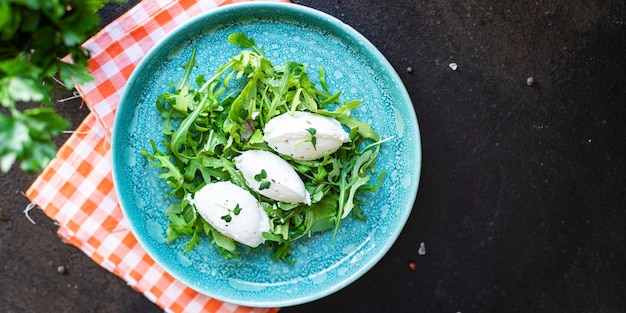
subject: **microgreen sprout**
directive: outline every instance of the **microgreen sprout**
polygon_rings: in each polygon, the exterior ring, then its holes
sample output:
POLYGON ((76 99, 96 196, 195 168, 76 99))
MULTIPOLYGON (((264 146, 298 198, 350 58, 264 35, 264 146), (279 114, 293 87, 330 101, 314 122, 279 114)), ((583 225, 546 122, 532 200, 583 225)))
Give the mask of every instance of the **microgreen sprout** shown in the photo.
POLYGON ((227 222, 231 222, 232 221, 232 217, 231 213, 235 215, 236 216, 240 214, 241 210, 241 208, 239 204, 236 204, 235 208, 232 210, 228 209, 228 214, 225 215, 220 217, 223 220, 227 222))
POLYGON ((259 190, 269 189, 271 183, 269 182, 271 181, 267 180, 267 173, 263 168, 260 173, 254 176, 255 181, 259 182, 260 183, 259 190))

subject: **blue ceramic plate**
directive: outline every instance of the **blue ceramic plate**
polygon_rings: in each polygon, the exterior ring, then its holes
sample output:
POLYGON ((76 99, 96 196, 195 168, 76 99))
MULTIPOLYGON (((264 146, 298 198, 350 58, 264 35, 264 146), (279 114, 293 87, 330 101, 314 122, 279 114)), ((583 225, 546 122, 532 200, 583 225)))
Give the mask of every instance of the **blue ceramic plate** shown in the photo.
POLYGON ((192 20, 171 33, 153 48, 132 74, 118 108, 114 130, 112 147, 114 180, 123 211, 135 236, 151 257, 171 275, 195 290, 220 300, 243 305, 265 307, 289 306, 316 300, 339 290, 360 277, 376 264, 390 248, 400 233, 412 209, 418 186, 421 162, 420 137, 415 112, 402 82, 390 64, 374 46, 355 30, 329 15, 299 5, 267 2, 252 2, 222 7, 192 20), (234 32, 244 32, 263 48, 267 57, 275 64, 282 64, 286 59, 306 64, 313 80, 317 81, 317 67, 324 66, 329 89, 342 92, 342 100, 362 99, 363 103, 354 116, 369 123, 383 138, 394 136, 393 140, 385 143, 377 161, 377 170, 389 173, 380 191, 364 198, 367 221, 352 220, 349 216, 343 221, 335 241, 331 244, 331 232, 314 236, 294 246, 295 266, 270 260, 270 248, 243 249, 241 257, 235 260, 225 260, 217 253, 216 248, 205 240, 193 251, 183 256, 179 241, 168 245, 164 239, 168 221, 163 211, 175 200, 165 196, 166 185, 156 176, 160 173, 138 152, 152 140, 162 142, 162 122, 154 105, 157 96, 168 89, 168 83, 179 80, 185 75, 181 65, 190 59, 193 48, 197 47, 198 66, 191 75, 212 73, 229 58, 238 54, 240 50, 227 42, 228 35, 234 32))

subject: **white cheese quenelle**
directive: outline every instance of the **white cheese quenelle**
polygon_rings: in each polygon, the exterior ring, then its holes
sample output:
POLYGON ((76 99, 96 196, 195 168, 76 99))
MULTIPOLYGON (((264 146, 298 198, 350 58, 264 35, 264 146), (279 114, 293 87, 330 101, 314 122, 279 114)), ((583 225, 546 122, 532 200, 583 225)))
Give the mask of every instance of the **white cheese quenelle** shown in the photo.
POLYGON ((243 175, 248 186, 260 194, 274 200, 289 203, 303 203, 309 205, 311 204, 310 195, 306 189, 302 180, 290 164, 279 156, 269 151, 257 150, 249 150, 234 158, 236 167, 243 175))
POLYGON ((331 154, 338 150, 345 143, 350 142, 349 134, 345 131, 340 123, 335 119, 318 114, 307 112, 296 111, 292 114, 288 112, 272 118, 264 127, 264 139, 270 147, 280 154, 289 156, 295 159, 302 160, 315 160, 321 158, 327 153, 331 154))
POLYGON ((193 202, 199 214, 212 226, 218 231, 224 235, 240 243, 253 247, 257 247, 265 241, 261 233, 270 231, 269 218, 255 197, 248 191, 230 182, 217 182, 208 184, 195 193, 193 202))

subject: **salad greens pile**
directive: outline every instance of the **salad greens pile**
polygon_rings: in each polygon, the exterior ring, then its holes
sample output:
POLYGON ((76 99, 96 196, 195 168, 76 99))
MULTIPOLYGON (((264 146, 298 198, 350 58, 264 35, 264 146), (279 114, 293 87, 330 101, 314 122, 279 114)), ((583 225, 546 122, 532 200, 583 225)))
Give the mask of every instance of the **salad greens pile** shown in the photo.
MULTIPOLYGON (((340 92, 332 93, 328 89, 323 68, 319 68, 319 87, 309 79, 304 64, 288 61, 281 65, 274 65, 264 55, 264 51, 243 33, 232 33, 227 40, 242 49, 241 53, 220 66, 212 76, 198 75, 193 82, 190 77, 193 68, 197 66, 195 47, 189 61, 183 65, 185 72, 183 80, 170 84, 170 90, 159 95, 155 105, 163 120, 164 151, 159 150, 155 142, 151 140, 149 149, 143 148, 141 152, 153 165, 161 170, 160 177, 172 188, 166 192, 180 201, 171 205, 165 212, 170 222, 166 234, 166 241, 171 242, 182 236, 190 239, 184 243, 185 253, 193 250, 203 236, 207 236, 225 258, 232 258, 239 255, 235 242, 217 231, 196 212, 191 196, 209 182, 230 181, 255 195, 270 218, 270 232, 263 233, 265 244, 273 248, 273 259, 292 263, 296 260, 290 253, 291 244, 314 233, 333 230, 333 241, 342 219, 350 215, 358 219, 365 219, 357 194, 361 192, 375 192, 386 175, 382 171, 374 184, 369 183, 382 141, 369 124, 356 119, 350 115, 361 104, 360 100, 339 102, 340 92), (284 112, 307 111, 333 118, 349 128, 350 142, 342 145, 339 150, 318 160, 302 161, 283 156, 302 178, 311 197, 312 205, 277 202, 260 195, 247 187, 243 176, 234 166, 233 159, 247 149, 273 151, 264 140, 262 130, 270 119, 284 112)), ((312 141, 316 134, 311 130, 312 141)))

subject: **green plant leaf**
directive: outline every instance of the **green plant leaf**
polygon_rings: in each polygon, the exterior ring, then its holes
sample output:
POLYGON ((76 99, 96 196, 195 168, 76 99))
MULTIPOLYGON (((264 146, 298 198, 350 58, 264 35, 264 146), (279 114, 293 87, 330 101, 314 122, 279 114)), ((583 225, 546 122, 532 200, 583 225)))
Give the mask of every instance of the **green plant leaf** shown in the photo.
POLYGON ((9 0, 0 2, 0 91, 0 104, 9 110, 0 112, 5 127, 0 129, 0 138, 11 138, 0 142, 0 168, 5 171, 16 162, 22 162, 21 168, 25 171, 32 172, 37 171, 44 167, 54 155, 55 146, 51 140, 51 136, 58 135, 69 124, 51 109, 23 111, 19 108, 20 102, 37 102, 43 104, 52 104, 50 92, 53 85, 53 78, 57 76, 69 91, 76 83, 81 84, 94 80, 89 74, 88 64, 89 54, 79 46, 87 37, 95 33, 99 26, 99 17, 95 12, 110 0, 55 0, 51 1, 31 0, 9 0), (72 63, 65 63, 60 59, 71 54, 72 63), (20 142, 20 149, 15 147, 15 142, 20 142))
POLYGON ((23 149, 31 140, 28 134, 28 127, 14 118, 10 117, 0 116, 0 155, 2 155, 0 162, 0 168, 3 172, 7 172, 17 158, 23 154, 23 149))
POLYGON ((57 114, 55 112, 52 108, 36 108, 24 111, 25 122, 29 129, 30 133, 38 137, 45 137, 49 138, 51 134, 54 136, 59 134, 69 126, 69 122, 57 114))
POLYGON ((68 89, 74 88, 74 80, 79 84, 81 84, 94 81, 94 78, 90 75, 88 73, 89 70, 87 66, 80 64, 71 64, 60 61, 57 63, 59 71, 59 77, 61 81, 65 86, 68 89))
POLYGON ((34 81, 30 79, 21 77, 11 77, 8 84, 8 89, 11 94, 12 99, 16 101, 23 101, 27 102, 29 101, 38 102, 43 100, 47 96, 45 90, 39 85, 34 81))

